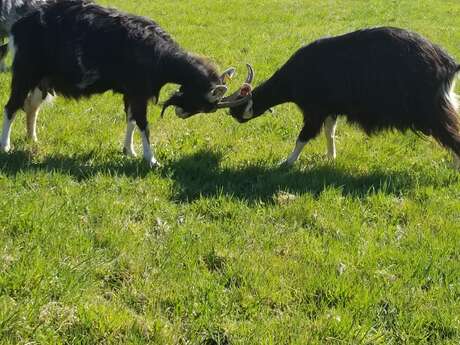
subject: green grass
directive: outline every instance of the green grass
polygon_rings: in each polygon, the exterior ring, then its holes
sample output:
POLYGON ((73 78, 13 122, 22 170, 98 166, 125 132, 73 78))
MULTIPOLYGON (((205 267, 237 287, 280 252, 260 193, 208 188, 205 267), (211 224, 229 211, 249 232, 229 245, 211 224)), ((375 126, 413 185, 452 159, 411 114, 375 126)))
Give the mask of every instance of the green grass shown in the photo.
MULTIPOLYGON (((14 125, 11 154, 0 156, 0 344, 459 344, 460 335, 460 175, 450 168, 450 155, 431 140, 411 134, 386 133, 370 138, 341 120, 338 129, 338 161, 327 162, 323 135, 308 145, 296 167, 287 170, 276 166, 292 150, 302 119, 293 105, 279 106, 276 112, 241 126, 223 112, 182 121, 170 114, 160 121, 158 107, 150 108, 153 143, 164 168, 152 171, 139 159, 126 159, 121 153, 124 126, 121 96, 108 93, 79 103, 58 98, 54 105, 46 107, 39 117, 39 144, 29 144, 25 138, 24 117, 21 113, 14 125)), ((444 47, 460 60, 460 3, 456 0, 371 0, 313 0, 195 1, 103 0, 105 4, 152 17, 189 50, 211 57, 222 68, 235 64, 241 72, 233 87, 243 78, 245 61, 255 65, 258 82, 268 77, 302 44, 320 37, 377 25, 395 25, 418 31, 444 47)), ((1 74, 0 105, 8 98, 10 74, 1 74)), ((163 101, 172 87, 162 93, 163 101)))

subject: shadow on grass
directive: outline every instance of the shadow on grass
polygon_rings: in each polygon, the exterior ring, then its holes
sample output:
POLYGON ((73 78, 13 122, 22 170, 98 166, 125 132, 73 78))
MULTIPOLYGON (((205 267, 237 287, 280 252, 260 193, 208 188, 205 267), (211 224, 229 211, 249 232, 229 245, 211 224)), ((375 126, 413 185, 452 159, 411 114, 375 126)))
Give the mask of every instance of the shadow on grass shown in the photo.
POLYGON ((280 191, 302 194, 307 193, 317 196, 329 187, 340 188, 345 196, 361 197, 378 192, 394 195, 400 195, 416 188, 421 185, 439 185, 443 181, 434 181, 431 177, 417 178, 417 174, 410 175, 404 171, 390 171, 376 170, 364 175, 354 171, 346 171, 328 163, 321 163, 308 169, 301 169, 301 165, 291 168, 275 167, 263 165, 252 165, 241 167, 220 167, 222 156, 218 153, 207 151, 200 151, 192 155, 182 157, 177 160, 166 162, 166 166, 153 171, 140 159, 130 159, 114 154, 115 159, 103 163, 91 153, 70 156, 52 156, 36 163, 31 160, 31 153, 24 151, 16 151, 8 155, 0 155, 0 171, 9 176, 15 176, 20 172, 35 171, 56 172, 68 175, 78 181, 86 180, 98 175, 123 176, 134 179, 143 179, 149 174, 156 174, 161 177, 172 179, 174 186, 174 197, 176 202, 190 202, 202 196, 209 197, 224 195, 251 202, 262 201, 272 201, 273 195, 280 191))
POLYGON ((125 157, 120 153, 114 152, 111 156, 115 159, 105 162, 101 162, 100 158, 93 152, 89 152, 70 156, 60 155, 55 155, 47 156, 38 162, 33 159, 34 154, 29 151, 15 150, 8 154, 0 154, 0 172, 8 176, 13 177, 24 172, 34 171, 51 173, 55 172, 67 175, 78 181, 82 181, 90 179, 98 175, 117 176, 124 176, 134 178, 143 178, 148 174, 154 172, 140 159, 130 159, 125 157))
POLYGON ((292 168, 260 165, 252 165, 239 168, 220 168, 221 155, 205 151, 201 151, 195 154, 173 162, 167 167, 170 178, 174 179, 176 190, 176 197, 179 202, 190 202, 202 196, 207 197, 211 196, 226 195, 251 202, 258 201, 269 202, 273 201, 273 196, 280 191, 301 194, 307 193, 317 197, 326 189, 330 187, 340 188, 345 196, 360 197, 381 191, 385 193, 397 196, 414 189, 422 183, 437 183, 431 180, 423 181, 415 180, 417 176, 412 176, 405 172, 394 172, 374 171, 366 175, 345 171, 327 162, 305 169, 300 166, 296 166, 292 168))

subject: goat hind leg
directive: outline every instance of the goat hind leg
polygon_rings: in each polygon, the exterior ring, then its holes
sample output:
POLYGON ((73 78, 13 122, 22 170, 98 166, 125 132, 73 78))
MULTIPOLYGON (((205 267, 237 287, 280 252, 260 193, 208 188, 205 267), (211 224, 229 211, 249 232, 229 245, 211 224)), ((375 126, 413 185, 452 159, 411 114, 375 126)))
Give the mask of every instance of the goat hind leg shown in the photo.
POLYGON ((34 142, 37 142, 37 134, 36 127, 37 119, 40 108, 45 96, 43 91, 37 87, 31 92, 30 92, 27 98, 24 103, 24 110, 26 113, 26 118, 27 130, 28 138, 34 142))
POLYGON ((326 137, 327 143, 327 157, 333 161, 336 157, 335 132, 336 130, 337 119, 335 116, 330 116, 326 118, 324 125, 324 129, 326 137))
POLYGON ((133 157, 137 157, 134 147, 133 137, 136 124, 132 114, 131 108, 126 97, 124 98, 126 118, 127 127, 124 142, 123 153, 128 156, 133 157))

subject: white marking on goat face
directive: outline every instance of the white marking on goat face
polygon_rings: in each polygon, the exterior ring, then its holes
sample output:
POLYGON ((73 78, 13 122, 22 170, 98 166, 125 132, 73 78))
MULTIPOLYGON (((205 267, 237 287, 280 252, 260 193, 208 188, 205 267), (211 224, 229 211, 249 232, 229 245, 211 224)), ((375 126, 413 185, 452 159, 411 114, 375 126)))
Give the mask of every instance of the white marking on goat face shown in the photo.
POLYGON ((252 118, 253 116, 253 101, 251 100, 250 99, 245 109, 242 117, 244 118, 242 119, 248 120, 252 118))

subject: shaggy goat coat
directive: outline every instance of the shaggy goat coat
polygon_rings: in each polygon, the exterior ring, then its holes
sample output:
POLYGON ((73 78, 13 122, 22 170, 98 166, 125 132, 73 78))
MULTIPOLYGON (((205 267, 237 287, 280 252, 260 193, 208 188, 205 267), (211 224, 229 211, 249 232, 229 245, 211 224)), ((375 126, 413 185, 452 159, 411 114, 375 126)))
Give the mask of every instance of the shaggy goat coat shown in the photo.
POLYGON ((320 39, 300 49, 268 80, 253 90, 251 100, 245 105, 233 108, 230 113, 242 123, 259 116, 273 106, 287 102, 292 102, 299 106, 304 116, 304 126, 299 135, 296 148, 286 163, 292 164, 297 158, 307 142, 318 135, 324 124, 328 140, 328 151, 330 158, 335 158, 334 130, 336 117, 343 114, 350 121, 358 125, 369 134, 385 129, 410 130, 433 136, 437 141, 454 152, 458 157, 460 153, 460 124, 457 112, 457 103, 454 88, 455 77, 460 67, 444 50, 417 34, 398 28, 384 27, 358 31, 335 37, 320 39))
POLYGON ((13 26, 12 33, 17 51, 14 59, 11 95, 5 108, 5 119, 1 147, 6 152, 9 148, 9 133, 12 121, 17 110, 24 106, 31 128, 28 134, 34 138, 36 115, 40 99, 39 91, 45 92, 52 90, 67 97, 76 99, 111 90, 123 94, 128 126, 124 148, 126 154, 135 155, 132 142, 135 122, 141 131, 145 158, 152 165, 157 164, 149 145, 149 134, 146 114, 148 100, 157 100, 161 89, 166 83, 176 83, 181 85, 182 92, 174 98, 184 113, 194 113, 212 110, 226 90, 221 77, 207 61, 193 56, 182 50, 159 25, 147 18, 126 14, 113 9, 101 7, 87 0, 50 0, 36 11, 21 19, 13 26))

